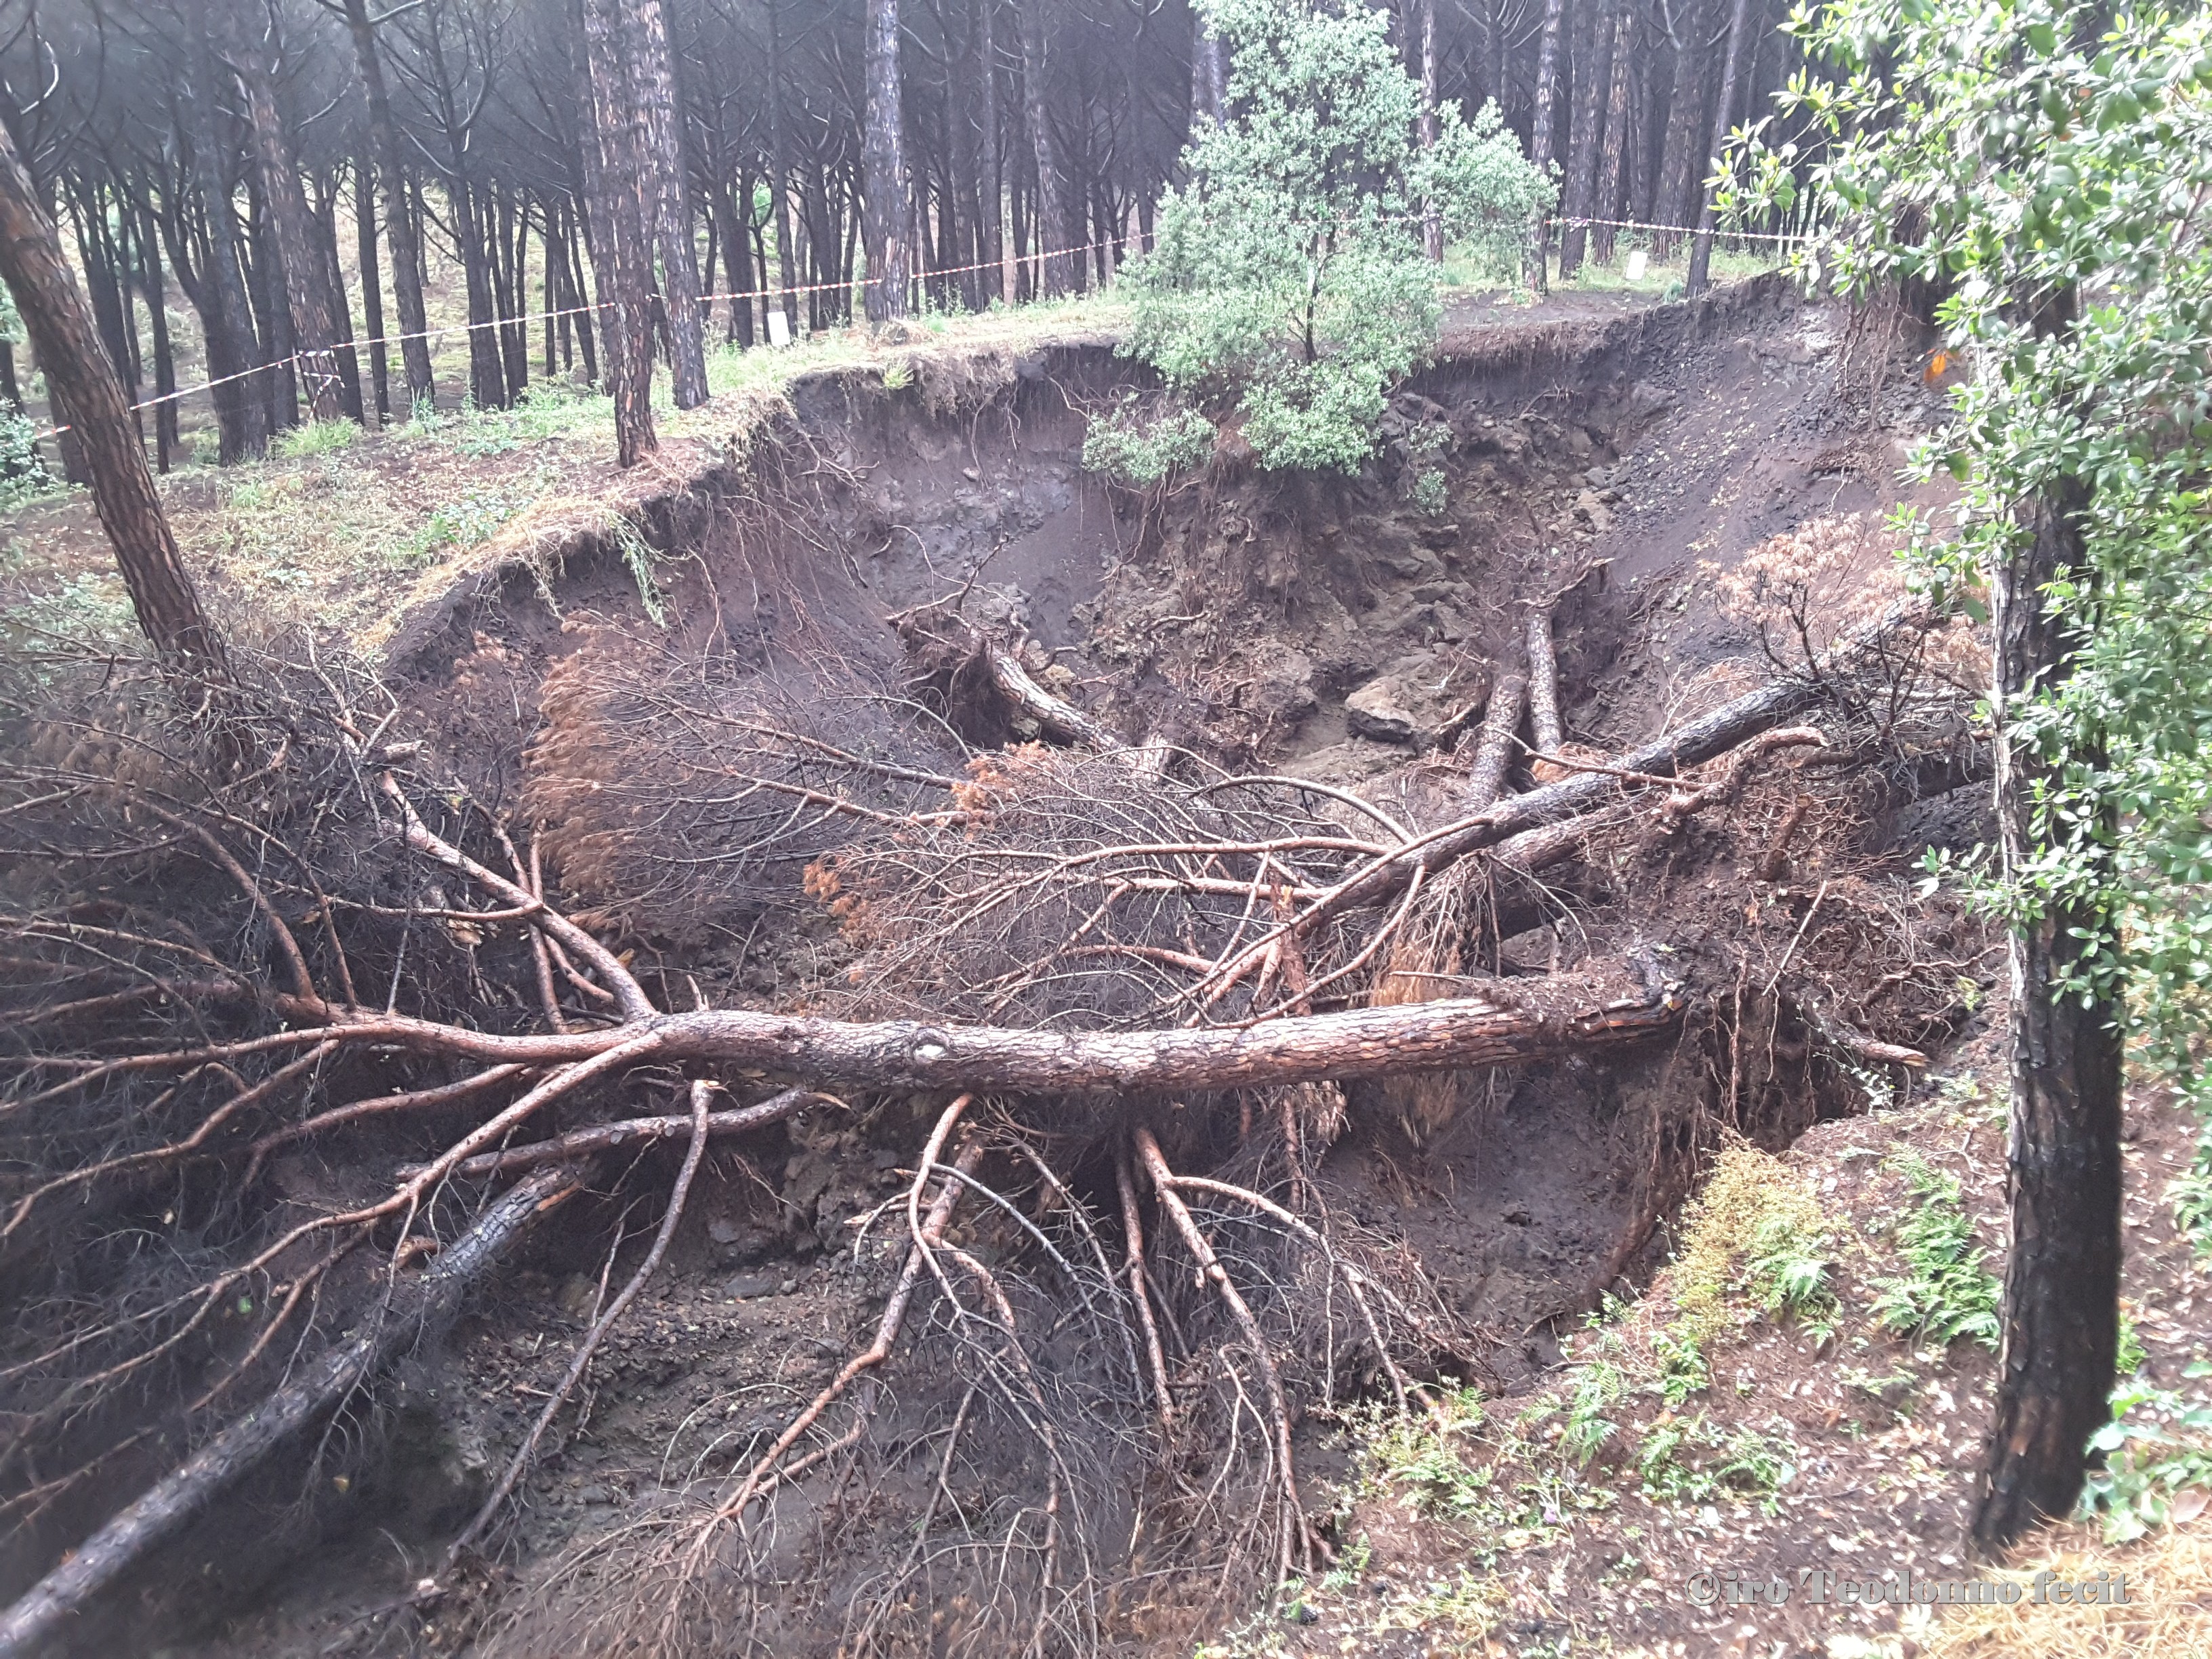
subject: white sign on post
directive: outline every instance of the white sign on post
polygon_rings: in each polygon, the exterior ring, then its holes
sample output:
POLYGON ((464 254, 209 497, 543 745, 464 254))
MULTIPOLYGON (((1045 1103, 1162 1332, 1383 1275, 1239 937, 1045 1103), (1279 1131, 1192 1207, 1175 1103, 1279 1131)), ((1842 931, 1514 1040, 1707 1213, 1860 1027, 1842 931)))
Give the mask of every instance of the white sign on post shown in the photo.
POLYGON ((767 316, 768 343, 773 347, 781 348, 788 347, 792 343, 788 319, 785 312, 779 307, 769 308, 767 316))
POLYGON ((1642 280, 1645 274, 1648 263, 1648 254, 1641 249, 1628 253, 1624 270, 1624 278, 1630 283, 1635 283, 1642 280))

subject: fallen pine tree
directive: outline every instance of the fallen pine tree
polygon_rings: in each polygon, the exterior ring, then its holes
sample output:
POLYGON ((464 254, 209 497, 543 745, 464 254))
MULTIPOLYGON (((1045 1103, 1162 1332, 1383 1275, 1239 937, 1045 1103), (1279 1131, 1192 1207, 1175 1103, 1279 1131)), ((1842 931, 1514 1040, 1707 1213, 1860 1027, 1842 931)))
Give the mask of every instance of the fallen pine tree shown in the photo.
MULTIPOLYGON (((689 746, 675 782, 641 759, 635 787, 780 801, 787 836, 835 821, 846 838, 809 862, 809 892, 834 912, 856 954, 825 1015, 712 1006, 665 955, 648 969, 551 898, 537 841, 403 772, 337 692, 320 730, 288 732, 265 775, 211 789, 181 749, 151 767, 79 738, 64 763, 21 766, 7 781, 15 851, 57 876, 11 917, 6 996, 39 1041, 11 1055, 0 1121, 32 1155, 0 1237, 16 1263, 51 1259, 157 1181, 214 1194, 235 1215, 281 1148, 413 1122, 433 1147, 344 1206, 237 1226, 219 1259, 118 1299, 113 1315, 20 1333, 0 1374, 25 1405, 0 1446, 15 1514, 33 1518, 107 1455, 30 1474, 58 1426, 126 1413, 170 1364, 199 1365, 204 1402, 241 1397, 286 1333, 307 1341, 318 1285, 351 1252, 433 1260, 441 1306, 489 1256, 437 1240, 439 1205, 520 1171, 459 1240, 593 1156, 658 1142, 765 1132, 836 1097, 915 1095, 935 1114, 908 1187, 892 1302, 872 1340, 719 1492, 618 1565, 635 1596, 584 1619, 598 1642, 649 1600, 624 1642, 641 1652, 699 1645, 783 1493, 850 1456, 884 1397, 877 1383, 916 1296, 939 1296, 989 1407, 1036 1440, 1048 1476, 1019 1533, 1025 1618, 1076 1618, 1103 1570, 1077 1495, 1094 1486, 1029 1355, 1042 1293, 945 1237, 962 1201, 1023 1215, 1002 1188, 1015 1176, 1074 1230, 1060 1244, 1024 1221, 1115 1364, 1109 1390, 1172 1437, 1190 1433, 1222 1385, 1263 1401, 1267 1449, 1221 1452, 1266 1518, 1241 1550, 1265 1578, 1311 1567, 1330 1547, 1309 1516, 1292 1463, 1293 1401, 1246 1272, 1319 1296, 1324 1353, 1346 1344, 1405 1399, 1413 1370, 1474 1362, 1416 1273, 1345 1240, 1308 1200, 1312 1165, 1345 1121, 1344 1084, 1604 1054, 1711 1020, 1722 986, 1625 933, 1610 972, 1589 955, 1543 975, 1474 968, 1474 947, 1503 941, 1496 884, 1607 856, 1676 856, 1694 819, 1732 817, 1795 756, 1851 763, 1849 736, 1799 726, 1919 621, 1900 611, 1843 642, 1807 673, 1783 676, 1645 744, 1497 799, 1510 714, 1476 729, 1466 811, 1426 828, 1319 785, 1222 773, 1196 757, 1125 748, 1054 701, 985 637, 933 629, 1036 726, 1078 746, 979 757, 962 775, 873 757, 758 717, 690 711, 743 743, 689 746), (769 1079, 794 1086, 726 1112, 636 1115, 629 1102, 671 1079, 749 1093, 769 1079), (1226 1115, 1244 1152, 1238 1181, 1189 1174, 1226 1115), (215 1311, 247 1285, 269 1314, 249 1338, 216 1339, 215 1311), (1094 1219, 1075 1194, 1075 1165, 1103 1154, 1118 1204, 1094 1219), (1188 1262, 1209 1301, 1176 1311, 1148 1261, 1188 1262), (84 870, 142 872, 132 897, 88 890, 84 870), (1231 1206, 1231 1220, 1194 1218, 1183 1192, 1231 1206), (1161 1339, 1168 1325, 1218 1333, 1194 1349, 1161 1339)), ((354 1338, 207 1443, 216 1463, 189 1460, 7 1615, 27 1644, 381 1359, 354 1338)), ((1879 1034, 1826 1005, 1808 1017, 1819 1039, 1863 1063, 1913 1064, 1908 997, 1940 1007, 1944 969, 1913 954, 1888 976, 1879 1034)), ((1865 945, 1890 920, 1834 902, 1865 945)), ((780 843, 748 819, 746 856, 780 843)))

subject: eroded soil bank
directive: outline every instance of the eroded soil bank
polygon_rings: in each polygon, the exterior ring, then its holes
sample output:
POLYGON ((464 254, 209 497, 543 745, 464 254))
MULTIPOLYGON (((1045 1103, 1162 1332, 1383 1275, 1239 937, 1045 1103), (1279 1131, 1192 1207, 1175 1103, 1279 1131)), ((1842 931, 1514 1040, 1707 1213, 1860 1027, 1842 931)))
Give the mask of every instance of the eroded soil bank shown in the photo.
MULTIPOLYGON (((926 640, 952 613, 1126 744, 1175 745, 1225 771, 1310 778, 1416 829, 1449 818, 1471 734, 1499 682, 1522 667, 1530 614, 1551 617, 1563 748, 1522 747, 1517 787, 1621 751, 1767 678, 1794 647, 1777 569, 1810 568, 1821 638, 1882 596, 1877 535, 1905 440, 1941 408, 1898 349, 1760 283, 1692 305, 1468 335, 1391 405, 1379 459, 1358 480, 1277 478, 1224 452, 1202 476, 1144 496, 1109 489, 1080 467, 1084 419, 1134 376, 1103 342, 1009 358, 918 356, 898 386, 851 374, 799 384, 783 417, 643 502, 626 531, 531 543, 400 623, 386 665, 422 769, 537 834, 554 896, 617 950, 664 1005, 841 1010, 921 990, 853 984, 869 940, 830 896, 851 811, 726 781, 771 721, 878 769, 993 781, 1052 734, 926 640)), ((1913 899, 1906 873, 1923 847, 1973 840, 1973 736, 1960 721, 1939 741, 1846 754, 1821 784, 1774 763, 1717 823, 1614 825, 1544 899, 1503 884, 1469 899, 1486 927, 1393 946, 1382 1001, 1613 969, 1700 993, 1700 1011, 1660 1042, 1507 1068, 1352 1085, 1306 1130, 1323 1211, 1387 1252, 1457 1335, 1439 1375, 1503 1395, 1528 1392, 1559 1358, 1558 1334, 1657 1263, 1668 1217, 1724 1129, 1779 1150, 1815 1123, 1865 1109, 1865 1042, 1940 1050, 1985 1028, 1986 940, 1952 905, 1913 899)), ((646 1180, 578 1203, 453 1331, 422 1345, 322 1443, 167 1555, 140 1601, 80 1644, 194 1653, 585 1651, 576 1597, 621 1602, 619 1539, 732 1468, 868 1339, 890 1269, 854 1246, 857 1224, 903 1194, 938 1098, 890 1096, 814 1111, 713 1152, 667 1260, 548 1442, 492 1559, 447 1569, 441 1557, 562 1371, 577 1334, 643 1251, 675 1152, 644 1153, 646 1180)), ((932 1461, 974 1390, 957 1365, 892 1363, 863 1462, 779 1500, 750 1568, 766 1590, 727 1650, 1009 1651, 973 1561, 915 1562, 940 1502, 988 1524, 998 1492, 1041 1477, 1038 1455, 1009 1431, 932 1461)), ((1185 1582, 1190 1550, 1237 1563, 1239 1518, 1208 1513, 1206 1422, 1152 1451, 1085 1390, 1136 1388, 1073 1335, 1045 1350, 1072 1380, 1054 1400, 1108 1439, 1085 1466, 1094 1587, 1081 1638, 1053 1630, 1045 1645, 1167 1653, 1219 1632, 1237 1611, 1185 1582)), ((1356 1473, 1337 1401, 1389 1392, 1375 1370, 1292 1389, 1297 1453, 1314 1514, 1356 1473)), ((406 1155, 433 1126, 286 1153, 267 1172, 283 1202, 319 1203, 349 1179, 340 1160, 406 1155)), ((1223 1170, 1261 1169, 1250 1109, 1162 1128, 1174 1152, 1223 1170)), ((986 1265, 1020 1264, 1048 1206, 963 1221, 950 1237, 986 1265)), ((1073 1199, 1118 1227, 1113 1155, 1076 1147, 1063 1168, 1073 1199)))

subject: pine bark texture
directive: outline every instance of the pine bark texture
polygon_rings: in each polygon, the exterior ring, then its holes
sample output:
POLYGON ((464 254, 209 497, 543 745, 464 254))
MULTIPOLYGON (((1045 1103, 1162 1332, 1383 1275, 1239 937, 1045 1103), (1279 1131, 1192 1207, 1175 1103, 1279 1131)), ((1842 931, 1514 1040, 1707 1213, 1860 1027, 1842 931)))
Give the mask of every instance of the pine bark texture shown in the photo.
POLYGON ((660 256, 661 286, 669 337, 673 401, 679 409, 696 408, 708 398, 704 353, 705 322, 688 198, 679 99, 664 0, 623 0, 629 62, 636 86, 655 189, 649 227, 660 256))
POLYGON ((878 323, 906 317, 911 260, 908 231, 908 196, 902 154, 899 42, 900 9, 898 0, 867 0, 865 70, 866 90, 863 144, 863 205, 867 266, 866 303, 869 320, 878 323))
POLYGON ((652 276, 648 226, 653 222, 656 185, 647 163, 642 113, 637 107, 623 59, 621 0, 582 0, 583 46, 592 131, 584 141, 595 157, 587 166, 587 191, 593 200, 593 240, 605 374, 615 405, 618 465, 628 468, 657 451, 658 442, 649 400, 653 363, 652 276))
POLYGON ((97 514, 114 549, 141 627, 172 672, 203 686, 225 686, 231 676, 221 637, 201 605, 165 515, 123 387, 101 346, 88 303, 64 258, 58 231, 44 210, 11 137, 0 128, 0 267, 51 386, 66 408, 87 466, 97 514))
POLYGON ((276 102, 270 66, 260 51, 241 42, 235 44, 228 59, 245 100, 278 269, 272 276, 280 283, 292 331, 293 348, 314 420, 332 422, 344 416, 343 390, 336 355, 338 332, 313 221, 276 102))
POLYGON ((1563 281, 1572 277, 1583 262, 1589 231, 1583 222, 1593 216, 1599 168, 1599 155, 1613 74, 1617 0, 1599 0, 1587 48, 1576 76, 1577 96, 1571 131, 1562 212, 1564 220, 1558 273, 1563 281))
POLYGON ((227 79, 216 60, 211 42, 203 35, 195 46, 193 83, 180 99, 197 185, 204 206, 209 249, 198 306, 203 319, 213 399, 218 416, 219 461, 227 465, 265 454, 270 435, 264 374, 250 374, 259 358, 252 306, 237 258, 241 239, 228 180, 224 174, 216 116, 218 89, 227 79))
POLYGON ((1046 94, 1046 39, 1042 0, 1017 0, 1026 122, 1036 173, 1036 235, 1041 262, 1041 293, 1048 297, 1066 295, 1074 289, 1078 276, 1075 217, 1069 202, 1068 183, 1057 139, 1048 118, 1046 94))

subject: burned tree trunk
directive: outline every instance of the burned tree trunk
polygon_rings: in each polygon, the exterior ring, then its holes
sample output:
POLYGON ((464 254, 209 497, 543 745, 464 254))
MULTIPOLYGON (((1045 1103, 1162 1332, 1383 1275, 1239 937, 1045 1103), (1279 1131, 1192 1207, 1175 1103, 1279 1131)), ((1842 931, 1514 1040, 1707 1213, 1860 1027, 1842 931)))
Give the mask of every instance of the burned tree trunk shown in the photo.
MULTIPOLYGON (((421 284, 422 253, 407 199, 398 138, 366 0, 344 0, 344 14, 363 83, 368 112, 371 143, 383 198, 385 227, 390 249, 394 297, 402 331, 401 351, 410 405, 419 404, 427 410, 434 404, 434 387, 427 335, 427 314, 421 284)), ((374 262, 364 260, 365 273, 374 262)))
POLYGON ((866 100, 863 144, 863 205, 867 268, 866 313, 873 324, 902 318, 907 314, 909 257, 905 167, 902 150, 898 0, 868 0, 866 61, 866 100))
MULTIPOLYGON (((1740 70, 1751 27, 1751 0, 1735 0, 1708 155, 1708 167, 1718 168, 1735 104, 1740 70)), ((1709 285, 1709 270, 1716 215, 1715 191, 1703 173, 1696 185, 1698 204, 1696 234, 1692 246, 1685 287, 1685 295, 1693 297, 1703 293, 1709 285)))
MULTIPOLYGON (((1997 1400, 1972 1528, 1977 1546, 1994 1554, 2039 1524, 2067 1516, 2081 1490, 2088 1437, 2108 1419, 2118 1345, 2118 1294, 2122 1249, 2121 1009, 2110 997, 2064 989, 2082 978, 2086 957, 2104 933, 2101 917, 2060 902, 2014 932, 2010 943, 2013 1060, 2008 1179, 2011 1219, 1997 1400)), ((2017 731, 2015 711, 2066 677, 2077 641, 2051 613, 2045 595, 2054 584, 2081 580, 2087 488, 2071 482, 2051 489, 2029 507, 2028 536, 2008 564, 1992 572, 1998 823, 2008 868, 2021 872, 2038 850, 2034 817, 2040 793, 2060 785, 2057 767, 2017 731)), ((2069 289, 2038 319, 2043 329, 2070 327, 2076 299, 2069 289)), ((2066 763, 2097 767, 2104 757, 2075 749, 2066 763)))
POLYGON ((43 209, 11 137, 0 130, 0 272, 14 295, 49 384, 67 410, 87 465, 98 516, 113 547, 141 626, 171 672, 204 688, 228 684, 231 675, 221 637, 200 604, 163 511, 137 427, 113 368, 104 355, 88 303, 64 259, 57 230, 43 209))

